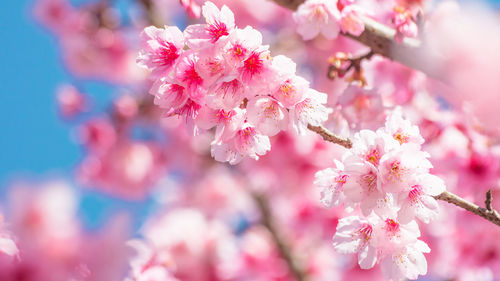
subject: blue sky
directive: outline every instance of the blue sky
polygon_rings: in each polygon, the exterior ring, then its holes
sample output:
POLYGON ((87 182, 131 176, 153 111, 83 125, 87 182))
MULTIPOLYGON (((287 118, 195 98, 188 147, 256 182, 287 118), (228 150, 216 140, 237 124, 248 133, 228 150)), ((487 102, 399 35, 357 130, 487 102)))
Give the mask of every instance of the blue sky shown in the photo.
POLYGON ((2 148, 0 166, 0 182, 3 183, 12 176, 16 174, 30 174, 35 175, 65 171, 77 161, 79 156, 78 147, 69 140, 67 126, 58 120, 54 99, 54 90, 59 83, 68 80, 58 55, 55 40, 32 20, 30 10, 30 1, 3 1, 0 19, 0 37, 3 43, 0 53, 0 74, 2 78, 0 85, 0 120, 2 128, 2 134, 0 138, 0 147, 2 148))
MULTIPOLYGON (((55 91, 60 84, 66 82, 76 82, 66 73, 59 54, 56 40, 33 19, 31 12, 32 1, 23 0, 3 1, 0 17, 0 36, 2 44, 0 55, 0 121, 2 132, 0 136, 0 192, 5 200, 5 192, 10 183, 18 179, 29 179, 35 182, 56 177, 71 180, 73 169, 82 155, 79 145, 72 139, 73 127, 59 118, 55 102, 55 91)), ((153 208, 150 200, 145 202, 125 202, 88 190, 81 192, 81 218, 89 228, 99 227, 109 216, 118 211, 133 210, 134 220, 137 227, 153 208)), ((99 83, 85 82, 85 88, 92 96, 93 105, 99 108, 104 108, 113 93, 110 87, 99 83)))

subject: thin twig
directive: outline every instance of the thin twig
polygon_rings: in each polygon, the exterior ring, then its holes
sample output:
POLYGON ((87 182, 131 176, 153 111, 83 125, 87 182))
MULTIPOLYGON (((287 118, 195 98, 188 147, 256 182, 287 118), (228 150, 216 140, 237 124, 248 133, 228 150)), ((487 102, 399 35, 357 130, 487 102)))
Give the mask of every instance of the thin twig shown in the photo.
POLYGON ((491 190, 488 190, 486 194, 486 198, 485 203, 486 209, 490 212, 494 211, 493 210, 491 205, 492 203, 492 199, 491 190))
POLYGON ((486 205, 487 209, 480 207, 475 204, 468 201, 450 192, 446 191, 435 197, 436 199, 448 202, 475 214, 499 226, 500 226, 500 217, 499 213, 495 210, 491 208, 491 193, 489 190, 486 196, 486 205))
POLYGON ((265 195, 261 194, 254 193, 253 196, 256 203, 261 213, 262 224, 267 228, 271 235, 274 242, 278 248, 281 255, 286 262, 291 272, 297 281, 303 281, 307 280, 306 275, 301 267, 297 262, 297 259, 293 257, 289 246, 283 237, 279 232, 274 222, 269 205, 269 203, 265 195))
POLYGON ((314 126, 310 124, 308 124, 308 129, 318 134, 326 141, 337 144, 349 149, 352 148, 352 143, 350 139, 346 138, 342 138, 336 135, 328 130, 322 126, 314 126))
POLYGON ((368 60, 372 58, 375 53, 370 50, 367 54, 361 55, 356 57, 346 54, 342 52, 336 53, 337 54, 329 59, 330 66, 329 64, 328 70, 327 77, 332 80, 338 77, 343 78, 350 70, 354 69, 354 73, 349 79, 360 81, 364 86, 366 83, 363 73, 362 72, 361 64, 363 60, 368 60))
MULTIPOLYGON (((342 35, 350 38, 370 48, 374 53, 398 62, 410 68, 421 71, 430 77, 444 81, 443 72, 437 67, 443 59, 435 55, 431 55, 426 49, 423 43, 419 39, 413 38, 404 38, 402 42, 397 42, 395 39, 396 30, 388 26, 367 17, 363 17, 365 29, 363 33, 358 36, 347 33, 341 33, 342 35)), ((272 0, 276 3, 291 10, 296 10, 299 5, 306 0, 272 0)))

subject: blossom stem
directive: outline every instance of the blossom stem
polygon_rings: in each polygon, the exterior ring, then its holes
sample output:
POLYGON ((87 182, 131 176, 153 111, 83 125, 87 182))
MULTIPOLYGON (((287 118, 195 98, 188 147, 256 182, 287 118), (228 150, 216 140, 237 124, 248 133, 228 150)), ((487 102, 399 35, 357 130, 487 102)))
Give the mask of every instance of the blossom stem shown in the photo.
MULTIPOLYGON (((432 56, 427 52, 421 40, 414 38, 405 38, 400 43, 395 40, 396 30, 388 26, 367 17, 363 17, 365 29, 362 34, 358 36, 347 33, 340 33, 343 35, 371 48, 374 53, 400 63, 410 68, 421 71, 430 77, 440 80, 445 80, 443 73, 440 69, 436 67, 442 59, 436 56, 432 56)), ((276 3, 291 10, 296 10, 299 5, 306 0, 272 0, 276 3)))
POLYGON ((486 204, 486 208, 479 207, 479 206, 460 197, 450 192, 446 191, 435 197, 435 199, 445 201, 455 205, 475 214, 499 226, 500 226, 500 216, 498 212, 491 207, 491 203, 492 199, 490 190, 487 192, 485 204, 486 204))
POLYGON ((292 254, 290 247, 283 237, 279 232, 274 222, 269 205, 269 203, 265 195, 261 194, 253 193, 253 197, 261 213, 261 221, 263 225, 267 228, 282 257, 286 262, 288 266, 290 271, 297 281, 306 281, 306 274, 298 263, 296 258, 292 254))
POLYGON ((326 141, 337 144, 349 149, 352 148, 352 143, 350 139, 346 138, 342 138, 336 135, 328 130, 322 126, 314 126, 310 124, 308 124, 308 129, 318 134, 326 141))

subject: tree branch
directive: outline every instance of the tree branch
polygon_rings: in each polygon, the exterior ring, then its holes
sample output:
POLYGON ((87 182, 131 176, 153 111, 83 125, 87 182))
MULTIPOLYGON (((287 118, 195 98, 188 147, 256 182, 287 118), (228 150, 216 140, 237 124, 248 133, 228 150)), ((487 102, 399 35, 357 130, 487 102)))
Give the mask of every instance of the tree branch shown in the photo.
POLYGON ((318 134, 326 141, 340 145, 348 149, 352 148, 352 143, 350 139, 346 138, 342 138, 337 136, 322 126, 314 126, 310 124, 308 124, 308 129, 318 134))
POLYGON ((486 209, 478 206, 476 204, 469 202, 462 198, 450 192, 446 191, 435 197, 435 199, 444 201, 448 202, 475 214, 499 226, 500 226, 500 216, 498 212, 491 207, 491 203, 492 199, 490 191, 487 191, 485 205, 486 203, 486 209))
MULTIPOLYGON (((486 192, 485 208, 480 207, 475 204, 468 201, 450 192, 446 191, 434 197, 435 199, 445 201, 475 214, 499 226, 500 226, 500 215, 497 211, 492 208, 492 197, 491 192, 489 189, 487 193, 486 192)), ((352 143, 350 139, 346 138, 341 138, 332 133, 322 126, 313 126, 309 124, 308 129, 322 136, 325 141, 331 142, 343 146, 348 149, 352 148, 352 143)))
MULTIPOLYGON (((404 38, 402 43, 398 43, 394 38, 396 31, 392 28, 367 17, 363 17, 365 29, 361 35, 357 36, 347 33, 340 33, 370 48, 374 53, 400 63, 410 68, 421 71, 430 77, 445 81, 441 70, 435 66, 443 59, 436 56, 431 56, 426 50, 423 43, 419 40, 414 38, 404 38)), ((276 3, 291 10, 296 10, 299 5, 305 0, 272 0, 276 3)))
POLYGON ((289 245, 287 244, 282 236, 278 231, 273 219, 272 216, 267 198, 262 194, 253 193, 253 197, 261 213, 261 217, 262 223, 269 231, 271 235, 273 240, 277 247, 281 255, 286 262, 292 274, 296 279, 298 281, 306 281, 306 275, 301 267, 291 253, 289 245))

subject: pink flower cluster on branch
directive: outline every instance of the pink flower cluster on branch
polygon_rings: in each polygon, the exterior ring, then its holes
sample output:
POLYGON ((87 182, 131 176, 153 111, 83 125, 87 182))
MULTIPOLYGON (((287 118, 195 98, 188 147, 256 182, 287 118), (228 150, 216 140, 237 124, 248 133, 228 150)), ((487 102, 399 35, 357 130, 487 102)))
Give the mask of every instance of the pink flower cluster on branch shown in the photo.
POLYGON ((364 269, 372 268, 375 264, 380 263, 383 274, 387 279, 394 280, 414 279, 427 272, 427 264, 423 253, 428 253, 431 249, 419 239, 420 233, 416 219, 428 223, 438 216, 438 205, 434 197, 445 191, 444 181, 428 172, 432 166, 428 159, 429 155, 421 150, 421 145, 424 141, 419 132, 419 128, 403 118, 400 110, 396 109, 386 119, 385 127, 379 129, 375 132, 370 130, 362 130, 353 137, 353 148, 343 155, 342 162, 336 160, 336 167, 317 172, 315 184, 321 188, 321 202, 327 207, 343 204, 349 210, 359 206, 363 216, 353 216, 342 218, 339 222, 333 241, 334 248, 341 253, 357 253, 359 266, 364 269))
POLYGON ((364 23, 360 16, 364 13, 360 7, 354 4, 355 1, 351 0, 329 1, 331 0, 307 0, 299 6, 296 12, 292 15, 297 25, 297 32, 301 35, 304 40, 309 40, 314 38, 320 33, 325 37, 329 39, 335 39, 338 35, 340 31, 351 34, 358 37, 364 30, 364 23))
POLYGON ((211 146, 211 154, 218 161, 236 164, 246 157, 257 159, 271 149, 269 138, 284 130, 291 129, 300 134, 304 134, 309 124, 317 127, 327 119, 331 109, 325 107, 327 95, 311 89, 308 81, 296 74, 296 64, 287 57, 281 55, 272 58, 267 45, 262 45, 262 34, 248 25, 243 30, 235 26, 233 12, 225 5, 219 10, 212 2, 206 2, 202 8, 205 24, 189 25, 183 33, 176 27, 168 26, 163 29, 148 26, 142 34, 143 49, 138 56, 138 63, 151 71, 151 77, 155 80, 150 92, 155 98, 155 104, 165 110, 165 116, 182 116, 195 135, 199 130, 209 130, 215 127, 215 136, 211 146))

